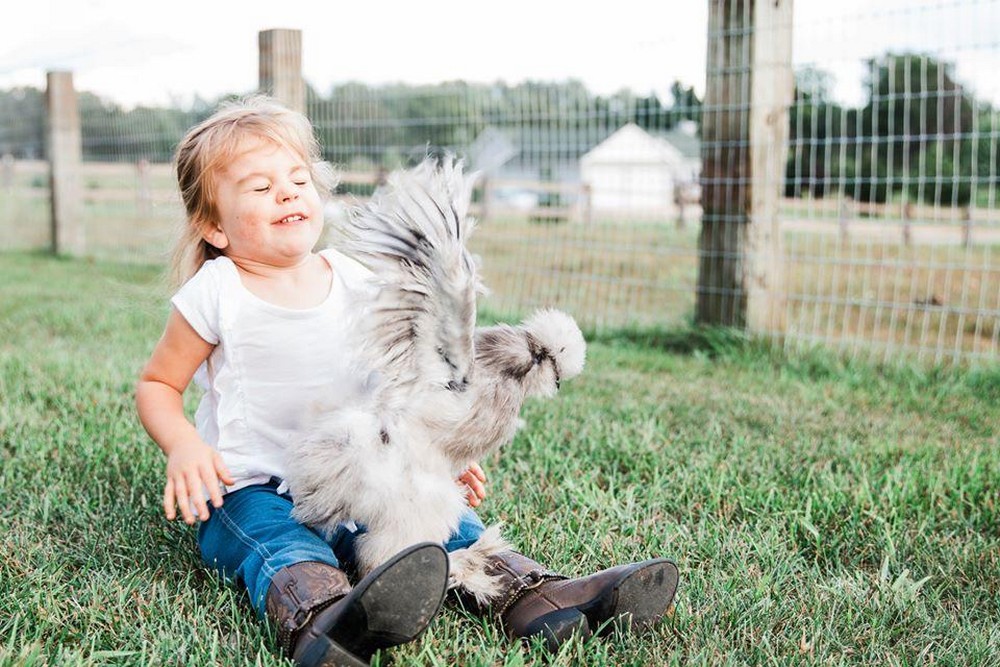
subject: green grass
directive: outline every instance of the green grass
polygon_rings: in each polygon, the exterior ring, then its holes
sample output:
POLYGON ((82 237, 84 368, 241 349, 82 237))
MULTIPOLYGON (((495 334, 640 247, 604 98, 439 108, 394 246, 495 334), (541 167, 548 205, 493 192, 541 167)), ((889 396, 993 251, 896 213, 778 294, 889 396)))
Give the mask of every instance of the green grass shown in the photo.
MULTIPOLYGON (((1000 445, 1000 371, 994 366, 966 372, 895 366, 883 369, 818 353, 781 358, 768 346, 725 332, 667 331, 605 333, 590 342, 588 368, 554 401, 526 406, 527 427, 501 456, 483 463, 491 479, 490 496, 481 513, 487 522, 500 521, 522 550, 558 570, 579 575, 616 563, 662 554, 677 559, 683 578, 673 614, 652 632, 569 646, 551 662, 558 665, 883 664, 995 665, 1000 651, 1000 445)), ((159 335, 167 308, 158 268, 63 260, 29 254, 0 255, 0 665, 279 665, 273 633, 255 620, 242 595, 199 566, 194 529, 161 518, 162 456, 138 424, 132 405, 133 380, 159 335)), ((507 642, 494 626, 448 608, 417 643, 388 652, 395 665, 524 665, 544 662, 541 649, 507 642)))

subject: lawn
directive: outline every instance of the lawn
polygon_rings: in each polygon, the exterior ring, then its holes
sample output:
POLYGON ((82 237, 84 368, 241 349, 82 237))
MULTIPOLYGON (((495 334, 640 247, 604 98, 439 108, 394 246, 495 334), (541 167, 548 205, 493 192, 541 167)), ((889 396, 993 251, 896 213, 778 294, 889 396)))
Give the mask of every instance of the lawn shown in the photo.
MULTIPOLYGON (((483 462, 492 484, 481 514, 487 522, 503 521, 507 535, 527 553, 569 575, 632 560, 664 554, 677 560, 683 578, 672 614, 652 632, 568 645, 551 665, 927 664, 994 665, 1000 652, 1000 368, 988 365, 972 371, 870 366, 811 351, 781 358, 772 348, 731 334, 682 330, 604 333, 590 339, 588 368, 554 400, 526 406, 526 427, 500 457, 483 462)), ((166 293, 158 267, 54 259, 39 254, 0 253, 0 567, 0 665, 280 665, 273 633, 255 620, 241 595, 200 567, 193 528, 161 518, 162 456, 137 423, 132 402, 133 380, 159 334, 166 312, 166 293)), ((495 627, 449 607, 416 643, 387 652, 380 662, 401 665, 523 665, 543 662, 542 650, 505 641, 495 627)))
MULTIPOLYGON (((838 199, 782 201, 783 257, 784 327, 778 335, 788 347, 797 349, 822 344, 875 363, 896 360, 973 365, 996 358, 1000 350, 1000 235, 995 208, 975 209, 974 244, 960 247, 961 211, 950 207, 916 207, 912 245, 901 244, 899 203, 862 212, 858 207, 851 208, 847 235, 840 237, 835 221, 840 215, 838 199)), ((699 266, 698 221, 677 230, 674 220, 611 219, 596 214, 587 222, 538 223, 495 207, 474 233, 469 246, 482 257, 485 282, 491 293, 489 303, 497 312, 510 313, 537 305, 556 304, 573 310, 589 327, 602 331, 631 326, 677 326, 694 313, 699 266)), ((144 188, 133 163, 84 163, 82 189, 81 232, 89 257, 137 263, 163 261, 184 214, 167 164, 153 164, 144 188)), ((0 251, 48 247, 50 226, 46 163, 18 162, 12 187, 0 190, 0 251)))

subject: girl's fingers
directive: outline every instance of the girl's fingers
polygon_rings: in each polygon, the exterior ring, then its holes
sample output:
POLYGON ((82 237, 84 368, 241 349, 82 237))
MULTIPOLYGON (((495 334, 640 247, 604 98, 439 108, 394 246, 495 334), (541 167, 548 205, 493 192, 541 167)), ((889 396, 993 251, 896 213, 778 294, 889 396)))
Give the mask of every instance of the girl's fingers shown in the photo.
POLYGON ((207 490, 205 482, 205 469, 200 469, 189 473, 188 480, 188 489, 192 502, 194 506, 193 513, 198 520, 207 521, 209 514, 205 495, 207 490))
POLYGON ((481 481, 470 472, 472 471, 467 471, 461 476, 459 481, 467 487, 467 494, 470 505, 474 507, 479 505, 486 495, 485 488, 481 481))
POLYGON ((216 452, 213 457, 213 460, 218 477, 224 484, 229 485, 235 484, 235 481, 225 464, 221 456, 216 452))
POLYGON ((176 501, 173 480, 168 478, 164 489, 163 502, 163 507, 166 518, 171 521, 176 518, 176 501))
POLYGON ((194 522, 194 517, 191 508, 191 499, 188 490, 188 485, 184 477, 179 475, 175 479, 175 485, 176 503, 180 510, 183 520, 191 526, 194 522))
MULTIPOLYGON (((209 498, 213 507, 217 508, 222 505, 222 497, 217 469, 212 466, 206 466, 202 471, 202 481, 203 485, 208 492, 209 498)), ((200 517, 203 521, 208 519, 206 506, 206 516, 200 517)))
POLYGON ((477 470, 473 471, 475 476, 472 479, 472 487, 480 498, 485 498, 486 494, 485 481, 485 475, 483 471, 476 466, 477 470))
POLYGON ((469 466, 469 471, 482 482, 486 482, 486 478, 485 473, 478 463, 474 463, 469 466))
POLYGON ((468 504, 472 507, 476 507, 481 504, 482 500, 476 492, 471 486, 467 484, 466 487, 467 490, 466 495, 468 504))

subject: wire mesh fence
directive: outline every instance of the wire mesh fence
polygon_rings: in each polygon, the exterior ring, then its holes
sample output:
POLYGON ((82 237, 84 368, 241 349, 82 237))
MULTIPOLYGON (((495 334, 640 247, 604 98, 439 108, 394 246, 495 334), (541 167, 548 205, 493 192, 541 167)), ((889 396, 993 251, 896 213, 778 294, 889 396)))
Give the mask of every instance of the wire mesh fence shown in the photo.
POLYGON ((795 25, 797 87, 790 120, 790 144, 781 217, 789 244, 785 262, 790 273, 787 339, 800 346, 818 343, 884 360, 903 354, 935 361, 995 358, 1000 327, 1000 269, 997 252, 1000 242, 1000 213, 997 209, 997 115, 998 85, 997 2, 973 2, 883 3, 859 13, 831 13, 795 25))
POLYGON ((674 175, 670 166, 656 163, 657 154, 666 154, 685 170, 683 187, 697 187, 698 140, 691 119, 697 108, 663 104, 656 98, 623 94, 608 100, 592 94, 577 83, 514 86, 453 84, 416 88, 369 88, 356 84, 335 89, 329 99, 311 99, 307 109, 330 161, 342 167, 341 201, 349 203, 369 194, 388 169, 416 162, 437 151, 462 155, 470 168, 481 174, 472 210, 481 221, 471 243, 480 256, 489 293, 482 305, 503 316, 514 316, 537 306, 557 305, 575 312, 582 321, 596 327, 661 324, 679 321, 690 313, 694 296, 694 262, 696 255, 697 205, 689 201, 683 216, 671 193, 674 175), (604 169, 619 180, 618 159, 631 160, 636 189, 622 189, 619 183, 587 180, 587 169, 604 169), (663 137, 677 135, 687 151, 683 156, 663 137), (614 149, 602 163, 601 147, 614 149))
MULTIPOLYGON (((716 96, 693 85, 675 84, 668 98, 631 92, 597 95, 578 82, 502 84, 454 82, 423 86, 308 83, 304 106, 329 161, 341 170, 341 184, 328 210, 331 225, 374 190, 388 172, 436 152, 456 152, 483 175, 473 201, 480 224, 473 239, 490 291, 482 306, 502 317, 516 317, 542 305, 558 305, 592 328, 675 326, 696 318, 698 299, 716 288, 703 273, 713 252, 729 267, 749 263, 781 265, 767 286, 781 311, 763 331, 779 344, 794 348, 820 345, 879 360, 902 359, 966 363, 995 362, 1000 348, 1000 213, 997 200, 1000 78, 996 0, 908 3, 885 1, 860 9, 800 3, 791 24, 794 85, 785 109, 787 141, 766 147, 782 166, 776 178, 723 161, 721 177, 702 173, 708 160, 744 147, 752 154, 756 135, 719 135, 705 126, 715 113, 739 130, 753 123, 755 99, 716 96), (713 212, 732 234, 763 223, 775 230, 774 257, 753 244, 736 254, 707 249, 704 238, 705 202, 714 185, 723 185, 732 208, 713 212), (767 189, 775 194, 766 221, 747 216, 743 203, 767 189)), ((182 213, 169 164, 171 152, 185 129, 212 112, 212 103, 187 108, 125 108, 81 92, 81 215, 87 255, 131 261, 164 261, 182 213)), ((44 84, 0 92, 0 250, 51 245, 44 84)), ((706 49, 735 48, 727 86, 750 87, 780 64, 753 61, 753 40, 736 41, 753 31, 752 2, 711 1, 710 11, 730 14, 717 28, 690 26, 707 36, 706 49)), ((758 32, 756 40, 774 40, 776 35, 758 32)))
POLYGON ((48 165, 44 160, 45 150, 44 145, 45 123, 42 87, 23 87, 5 92, 0 98, 0 249, 27 249, 44 247, 50 243, 50 194, 48 165))

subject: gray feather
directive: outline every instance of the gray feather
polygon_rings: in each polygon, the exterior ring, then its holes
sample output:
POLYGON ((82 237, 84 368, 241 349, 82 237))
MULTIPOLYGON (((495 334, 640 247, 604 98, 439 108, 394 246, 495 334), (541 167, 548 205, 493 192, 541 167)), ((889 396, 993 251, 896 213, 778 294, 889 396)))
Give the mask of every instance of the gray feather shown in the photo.
POLYGON ((450 158, 439 166, 429 159, 414 170, 394 173, 369 204, 353 212, 342 249, 372 270, 371 285, 355 306, 357 362, 353 382, 344 383, 316 418, 306 439, 292 446, 288 463, 288 482, 295 501, 294 517, 327 533, 349 519, 365 524, 368 531, 358 539, 359 569, 365 573, 406 546, 424 540, 443 542, 454 530, 467 507, 463 490, 454 482, 458 473, 515 437, 525 397, 554 395, 560 382, 583 370, 585 340, 571 317, 557 311, 540 311, 520 325, 475 328, 477 295, 482 289, 474 260, 466 245, 475 225, 468 213, 472 181, 462 175, 461 164, 450 158))

